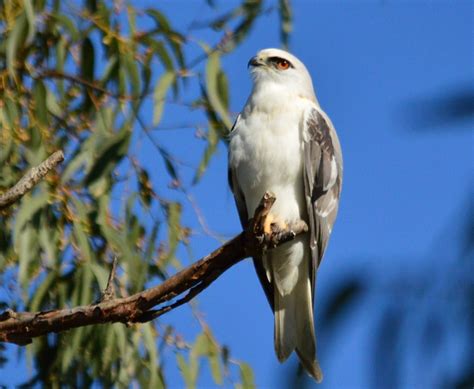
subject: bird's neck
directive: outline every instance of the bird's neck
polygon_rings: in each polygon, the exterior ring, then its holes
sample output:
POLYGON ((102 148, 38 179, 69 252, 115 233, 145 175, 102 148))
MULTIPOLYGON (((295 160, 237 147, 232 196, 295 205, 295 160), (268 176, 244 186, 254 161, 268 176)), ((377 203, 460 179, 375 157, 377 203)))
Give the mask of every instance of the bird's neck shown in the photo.
POLYGON ((290 85, 280 85, 282 84, 267 82, 269 83, 258 83, 254 84, 252 91, 248 99, 246 106, 247 109, 251 110, 257 107, 259 111, 270 113, 281 110, 285 110, 288 106, 288 104, 296 100, 305 99, 319 105, 314 95, 303 92, 300 89, 294 88, 290 85))

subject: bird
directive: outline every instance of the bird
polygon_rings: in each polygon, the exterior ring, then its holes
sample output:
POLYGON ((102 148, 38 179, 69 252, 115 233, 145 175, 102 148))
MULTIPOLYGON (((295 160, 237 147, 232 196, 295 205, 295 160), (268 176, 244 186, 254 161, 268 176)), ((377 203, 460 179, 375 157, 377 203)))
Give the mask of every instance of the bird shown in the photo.
POLYGON ((251 92, 243 109, 237 117, 229 135, 228 162, 228 177, 242 226, 246 228, 265 191, 271 192, 277 197, 265 223, 264 230, 269 233, 274 226, 283 229, 302 220, 308 225, 308 232, 299 235, 293 240, 266 251, 253 259, 256 272, 274 314, 274 345, 277 358, 282 364, 295 350, 304 369, 318 382, 322 381, 323 375, 316 353, 316 340, 313 311, 317 272, 327 246, 337 214, 342 186, 343 168, 341 146, 333 124, 326 113, 322 110, 316 97, 311 77, 303 62, 288 52, 280 49, 270 48, 259 51, 247 64, 253 83, 251 92))

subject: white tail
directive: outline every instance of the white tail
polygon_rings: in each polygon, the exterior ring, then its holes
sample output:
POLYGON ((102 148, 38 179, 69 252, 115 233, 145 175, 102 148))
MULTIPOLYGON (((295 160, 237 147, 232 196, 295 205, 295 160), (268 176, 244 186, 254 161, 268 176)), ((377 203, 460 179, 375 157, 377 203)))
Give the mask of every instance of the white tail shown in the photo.
POLYGON ((306 261, 302 261, 302 263, 298 266, 299 274, 298 280, 290 293, 283 296, 275 285, 274 290, 274 322, 275 326, 274 333, 275 348, 276 354, 280 362, 285 361, 289 356, 293 350, 296 350, 302 365, 309 374, 318 382, 322 381, 322 372, 316 357, 316 342, 314 326, 312 289, 308 267, 306 261))

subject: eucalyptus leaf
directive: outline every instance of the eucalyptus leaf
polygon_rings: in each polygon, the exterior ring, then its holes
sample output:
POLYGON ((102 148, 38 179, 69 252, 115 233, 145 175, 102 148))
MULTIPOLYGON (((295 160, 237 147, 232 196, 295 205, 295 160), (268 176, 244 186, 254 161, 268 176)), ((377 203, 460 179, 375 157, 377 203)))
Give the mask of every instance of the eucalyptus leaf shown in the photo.
POLYGON ((47 127, 49 123, 48 119, 47 108, 47 92, 44 84, 41 80, 37 80, 33 88, 33 92, 35 105, 35 112, 36 118, 41 127, 47 127))
POLYGON ((220 55, 219 51, 214 51, 209 56, 206 68, 206 84, 209 101, 212 107, 217 113, 229 131, 232 126, 232 122, 227 109, 228 103, 227 87, 226 82, 222 81, 225 76, 222 75, 222 71, 220 65, 220 55))
POLYGON ((164 108, 165 98, 169 89, 172 85, 176 78, 176 74, 172 71, 168 71, 161 76, 155 88, 153 96, 154 104, 153 125, 156 126, 161 120, 164 108))
POLYGON ((21 13, 15 22, 13 29, 11 33, 8 37, 6 43, 6 57, 7 67, 9 72, 12 77, 15 75, 15 62, 19 53, 22 49, 26 39, 28 31, 28 27, 27 18, 25 13, 21 13))
POLYGON ((241 381, 241 388, 244 389, 254 389, 256 388, 253 371, 252 369, 247 363, 241 362, 239 365, 241 381))

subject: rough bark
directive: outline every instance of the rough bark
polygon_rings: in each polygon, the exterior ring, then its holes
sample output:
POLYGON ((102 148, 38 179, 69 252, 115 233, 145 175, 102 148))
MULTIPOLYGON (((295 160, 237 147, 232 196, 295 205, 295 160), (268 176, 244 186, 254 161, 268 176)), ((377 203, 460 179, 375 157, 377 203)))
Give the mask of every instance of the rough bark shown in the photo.
POLYGON ((30 169, 20 180, 20 181, 4 193, 0 194, 0 211, 10 206, 17 201, 28 192, 52 170, 61 162, 64 160, 64 155, 62 151, 57 151, 39 165, 30 169))

